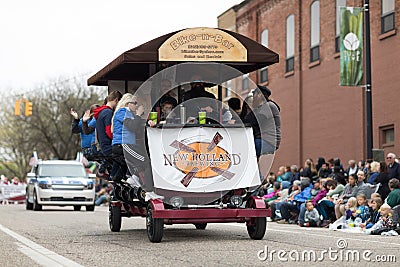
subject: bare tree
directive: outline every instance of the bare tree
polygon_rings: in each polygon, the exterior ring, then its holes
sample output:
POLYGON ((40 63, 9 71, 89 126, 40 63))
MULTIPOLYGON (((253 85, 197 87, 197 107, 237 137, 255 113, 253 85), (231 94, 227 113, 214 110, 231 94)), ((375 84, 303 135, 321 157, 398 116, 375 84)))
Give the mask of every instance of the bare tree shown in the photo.
MULTIPOLYGON (((77 153, 80 149, 80 136, 71 133, 71 124, 72 118, 70 114, 70 109, 73 108, 82 114, 86 110, 94 103, 102 104, 104 97, 99 94, 106 93, 104 89, 94 88, 87 87, 84 82, 74 78, 66 80, 60 79, 41 86, 30 92, 24 94, 24 98, 33 103, 33 115, 28 117, 23 115, 19 116, 14 116, 14 102, 21 97, 13 96, 7 98, 12 100, 7 102, 6 105, 0 112, 0 147, 3 151, 0 155, 0 166, 11 174, 24 177, 29 168, 29 160, 33 151, 37 151, 41 159, 74 159, 77 153)), ((23 108, 20 112, 24 113, 23 108)))

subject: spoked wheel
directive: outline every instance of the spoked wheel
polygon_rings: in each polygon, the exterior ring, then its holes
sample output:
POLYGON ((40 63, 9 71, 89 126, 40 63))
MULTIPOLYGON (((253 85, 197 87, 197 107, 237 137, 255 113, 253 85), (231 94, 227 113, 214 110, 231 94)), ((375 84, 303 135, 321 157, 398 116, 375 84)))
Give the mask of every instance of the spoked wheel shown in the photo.
POLYGON ((121 228, 121 223, 122 219, 121 212, 121 207, 119 206, 113 206, 110 202, 109 209, 109 222, 110 230, 113 232, 119 232, 121 228))
POLYGON ((196 229, 203 230, 205 230, 207 226, 207 223, 196 223, 194 224, 196 228, 196 229))
POLYGON ((156 243, 161 242, 162 236, 163 236, 163 232, 164 222, 162 218, 153 218, 152 213, 153 215, 153 208, 151 204, 152 203, 149 203, 147 209, 146 223, 147 233, 148 237, 151 242, 156 243))
POLYGON ((37 195, 36 191, 34 191, 33 196, 33 210, 36 211, 41 211, 42 209, 42 205, 38 204, 37 195))
POLYGON ((30 203, 28 200, 28 195, 26 192, 26 210, 33 210, 33 203, 30 203))

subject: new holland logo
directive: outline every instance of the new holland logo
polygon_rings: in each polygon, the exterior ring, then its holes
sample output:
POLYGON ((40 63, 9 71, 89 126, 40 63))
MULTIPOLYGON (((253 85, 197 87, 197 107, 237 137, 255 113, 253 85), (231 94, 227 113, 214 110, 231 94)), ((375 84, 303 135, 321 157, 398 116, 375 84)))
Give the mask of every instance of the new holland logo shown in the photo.
POLYGON ((185 144, 177 140, 173 141, 170 145, 178 150, 173 154, 164 155, 164 165, 171 165, 185 174, 181 182, 186 188, 189 185, 193 178, 206 179, 220 176, 226 179, 232 179, 235 174, 229 171, 228 171, 231 166, 240 164, 241 160, 240 155, 228 153, 226 150, 218 145, 223 138, 221 134, 217 132, 214 136, 211 142, 194 142, 187 144, 185 144))

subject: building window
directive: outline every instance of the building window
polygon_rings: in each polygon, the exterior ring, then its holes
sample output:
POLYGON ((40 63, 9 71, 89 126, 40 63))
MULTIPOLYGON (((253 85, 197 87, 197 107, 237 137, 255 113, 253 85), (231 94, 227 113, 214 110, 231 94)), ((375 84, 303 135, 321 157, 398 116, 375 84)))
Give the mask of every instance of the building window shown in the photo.
POLYGON ((393 146, 394 144, 394 140, 395 136, 394 131, 394 125, 388 125, 390 126, 381 127, 380 130, 380 143, 381 147, 393 146))
POLYGON ((381 2, 382 6, 381 8, 382 12, 381 17, 381 32, 382 34, 388 32, 392 30, 394 30, 395 26, 395 0, 382 0, 381 2))
POLYGON ((336 53, 340 52, 340 7, 346 7, 346 0, 336 0, 336 25, 335 50, 336 53))
POLYGON ((293 14, 292 14, 287 17, 286 22, 286 72, 289 72, 294 70, 294 65, 295 45, 295 18, 293 14))
POLYGON ((312 62, 316 61, 320 59, 319 47, 320 43, 320 2, 317 0, 312 3, 311 8, 311 32, 310 37, 311 35, 310 56, 310 62, 312 62))
POLYGON ((242 91, 248 90, 249 88, 249 74, 244 74, 242 77, 242 91))
POLYGON ((260 70, 260 82, 263 83, 268 81, 268 68, 266 67, 260 70))
MULTIPOLYGON (((262 45, 268 48, 268 31, 269 30, 265 29, 261 32, 261 37, 260 37, 262 45)), ((261 83, 269 81, 268 80, 268 68, 266 67, 260 70, 260 81, 261 83)))

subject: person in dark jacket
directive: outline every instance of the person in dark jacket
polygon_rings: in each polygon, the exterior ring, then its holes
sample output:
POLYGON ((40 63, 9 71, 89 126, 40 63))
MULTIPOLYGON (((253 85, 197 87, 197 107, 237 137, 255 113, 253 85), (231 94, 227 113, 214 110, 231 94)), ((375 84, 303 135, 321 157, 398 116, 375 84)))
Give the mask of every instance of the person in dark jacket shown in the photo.
POLYGON ((259 159, 261 155, 268 154, 272 154, 279 148, 281 140, 281 130, 280 107, 273 101, 268 98, 271 96, 271 92, 266 86, 257 85, 257 87, 253 93, 253 102, 254 108, 244 119, 244 123, 248 123, 252 125, 257 158, 259 159))
POLYGON ((386 158, 388 162, 388 173, 389 179, 395 178, 399 180, 400 182, 400 165, 397 161, 396 163, 396 155, 393 153, 388 153, 386 158))
POLYGON ((389 195, 390 191, 388 184, 390 179, 389 179, 387 167, 386 163, 383 161, 381 162, 380 163, 379 171, 378 175, 374 181, 374 184, 380 184, 380 186, 377 192, 378 193, 380 194, 382 199, 384 200, 389 195))
POLYGON ((113 91, 108 95, 107 100, 107 104, 99 107, 94 110, 94 117, 96 120, 96 128, 95 126, 98 141, 99 141, 101 149, 101 153, 105 156, 111 156, 112 152, 112 133, 111 129, 113 113, 114 109, 117 105, 122 96, 122 94, 118 91, 113 91))

